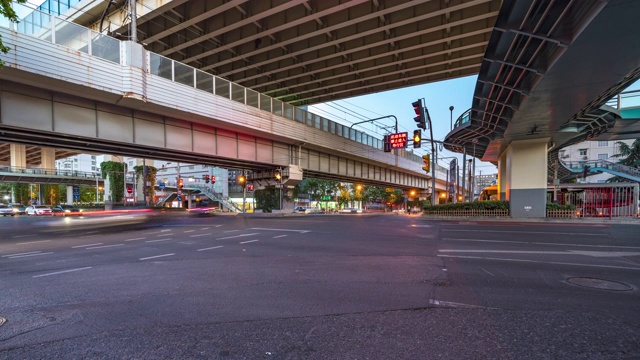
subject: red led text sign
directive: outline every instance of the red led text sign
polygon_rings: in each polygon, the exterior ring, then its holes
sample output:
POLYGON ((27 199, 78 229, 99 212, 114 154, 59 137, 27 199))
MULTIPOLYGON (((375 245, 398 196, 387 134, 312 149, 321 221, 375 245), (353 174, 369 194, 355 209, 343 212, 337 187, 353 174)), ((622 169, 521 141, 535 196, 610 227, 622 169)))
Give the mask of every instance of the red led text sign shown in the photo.
POLYGON ((390 147, 393 149, 405 148, 407 147, 408 137, 408 133, 407 132, 403 132, 399 133, 390 134, 389 139, 390 147))

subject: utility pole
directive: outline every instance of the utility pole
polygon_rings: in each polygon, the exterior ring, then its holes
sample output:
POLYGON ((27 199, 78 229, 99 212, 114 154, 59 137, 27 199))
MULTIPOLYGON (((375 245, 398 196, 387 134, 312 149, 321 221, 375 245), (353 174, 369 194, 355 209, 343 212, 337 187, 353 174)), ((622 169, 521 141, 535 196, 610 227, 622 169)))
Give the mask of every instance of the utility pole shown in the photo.
POLYGON ((137 43, 138 39, 137 38, 137 27, 136 0, 129 0, 130 13, 131 19, 131 41, 135 43, 137 43))

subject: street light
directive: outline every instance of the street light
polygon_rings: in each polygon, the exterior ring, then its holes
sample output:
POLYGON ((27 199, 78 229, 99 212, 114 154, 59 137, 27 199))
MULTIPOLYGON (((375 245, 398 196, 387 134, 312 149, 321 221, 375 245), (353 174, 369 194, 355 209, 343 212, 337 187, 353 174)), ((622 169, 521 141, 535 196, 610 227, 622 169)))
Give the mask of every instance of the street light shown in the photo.
POLYGON ((454 109, 454 106, 450 106, 449 108, 450 112, 450 131, 452 131, 452 113, 454 109))

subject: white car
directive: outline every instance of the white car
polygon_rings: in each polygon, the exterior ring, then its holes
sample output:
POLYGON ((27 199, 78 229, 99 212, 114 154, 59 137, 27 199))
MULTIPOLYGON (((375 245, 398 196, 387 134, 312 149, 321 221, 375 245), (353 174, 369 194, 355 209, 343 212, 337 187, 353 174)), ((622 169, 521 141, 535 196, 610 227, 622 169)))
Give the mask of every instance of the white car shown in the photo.
POLYGON ((5 216, 9 215, 10 216, 14 216, 15 214, 14 210, 13 212, 13 207, 5 205, 6 204, 0 204, 0 215, 5 216))
POLYGON ((45 205, 31 205, 26 208, 26 214, 29 215, 53 215, 53 213, 50 207, 45 205))

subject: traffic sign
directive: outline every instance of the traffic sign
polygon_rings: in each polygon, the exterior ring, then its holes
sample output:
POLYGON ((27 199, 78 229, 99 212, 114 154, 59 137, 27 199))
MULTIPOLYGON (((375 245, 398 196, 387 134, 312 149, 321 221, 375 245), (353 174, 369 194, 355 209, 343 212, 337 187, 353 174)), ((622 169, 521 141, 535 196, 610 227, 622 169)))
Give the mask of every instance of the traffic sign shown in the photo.
POLYGON ((133 193, 133 189, 129 187, 128 189, 127 187, 127 192, 128 194, 132 194, 133 193))
POLYGON ((178 196, 177 197, 177 201, 182 201, 182 197, 180 195, 178 196))
POLYGON ((165 186, 166 186, 165 182, 160 182, 159 185, 160 190, 164 190, 165 186))
POLYGON ((80 187, 78 185, 74 185, 73 188, 73 199, 75 200, 79 200, 80 198, 80 187))

